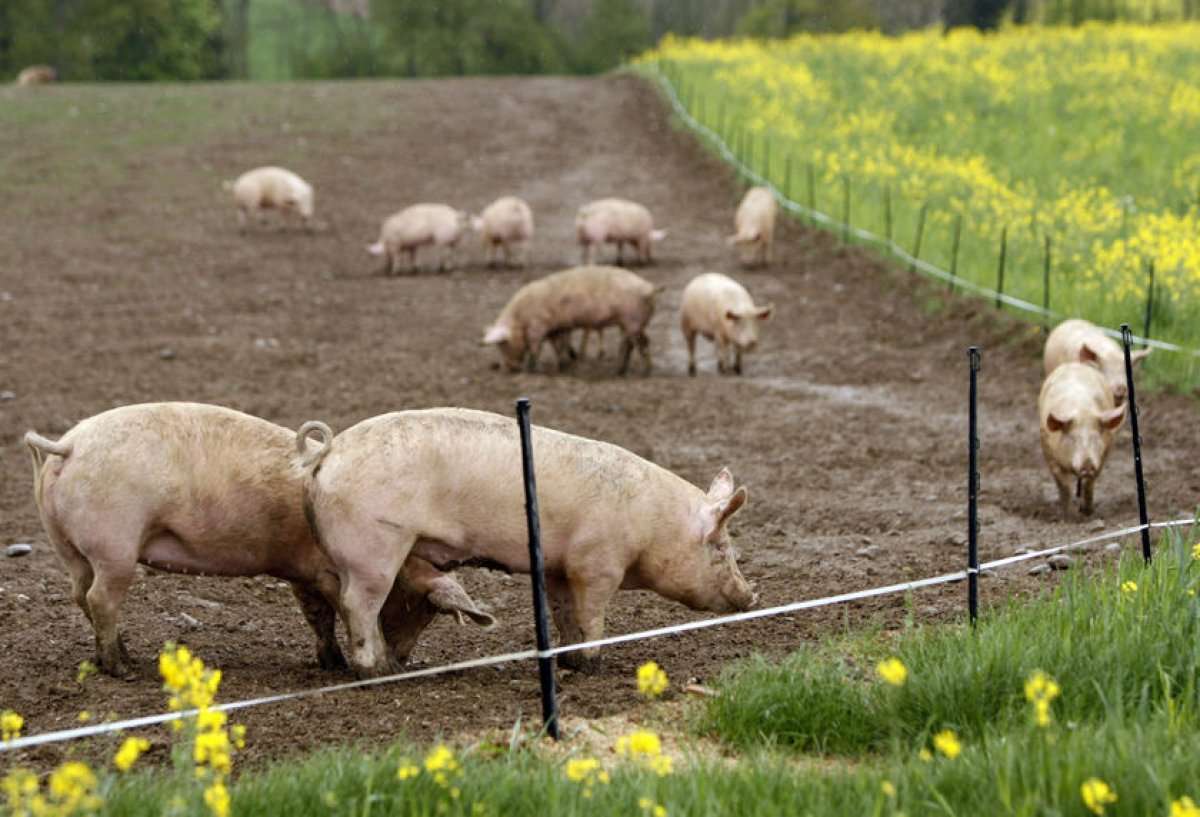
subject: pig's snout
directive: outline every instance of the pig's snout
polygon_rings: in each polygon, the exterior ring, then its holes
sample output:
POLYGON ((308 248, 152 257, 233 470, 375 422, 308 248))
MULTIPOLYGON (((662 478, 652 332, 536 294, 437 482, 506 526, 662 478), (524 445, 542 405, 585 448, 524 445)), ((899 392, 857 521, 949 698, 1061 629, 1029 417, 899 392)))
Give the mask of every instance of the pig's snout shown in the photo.
POLYGON ((1127 397, 1127 386, 1124 382, 1113 385, 1112 390, 1116 407, 1121 406, 1125 401, 1127 397))

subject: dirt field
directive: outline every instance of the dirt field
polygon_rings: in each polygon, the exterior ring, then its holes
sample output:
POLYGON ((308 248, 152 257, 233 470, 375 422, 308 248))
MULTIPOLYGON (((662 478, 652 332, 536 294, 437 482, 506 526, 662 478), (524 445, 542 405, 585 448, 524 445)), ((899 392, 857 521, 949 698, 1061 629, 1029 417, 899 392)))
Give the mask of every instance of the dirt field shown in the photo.
MULTIPOLYGON (((136 682, 97 677, 77 685, 76 666, 92 654, 92 636, 39 526, 21 434, 30 427, 54 437, 85 417, 119 404, 166 400, 218 402, 291 427, 318 417, 341 429, 375 413, 452 404, 511 413, 515 397, 529 395, 537 423, 620 444, 704 486, 726 464, 752 495, 734 528, 744 570, 768 606, 959 569, 965 560, 966 346, 981 345, 983 557, 1083 537, 1098 521, 1059 520, 1037 439, 1040 333, 977 302, 948 300, 916 279, 793 223, 783 227, 774 268, 742 273, 724 242, 739 192, 732 175, 673 125, 653 91, 632 77, 244 86, 59 88, 0 100, 0 388, 0 543, 33 542, 32 556, 0 560, 0 704, 25 714, 28 734, 72 726, 80 710, 127 717, 163 709, 153 656, 165 640, 185 641, 225 673, 223 700, 346 680, 316 669, 308 630, 285 587, 271 579, 202 579, 147 572, 124 605, 124 631, 142 675, 136 682), (495 352, 476 345, 482 329, 521 283, 574 263, 573 216, 579 204, 609 194, 645 202, 670 234, 645 276, 667 286, 650 332, 657 366, 652 376, 614 377, 612 334, 605 361, 588 361, 571 375, 501 373, 495 352), (526 197, 538 218, 532 267, 525 271, 487 271, 473 241, 467 266, 453 273, 384 278, 364 251, 384 216, 409 203, 432 199, 475 210, 506 192, 526 197), (777 310, 742 378, 718 377, 706 344, 699 377, 689 378, 677 317, 678 293, 691 277, 707 269, 732 273, 777 310), (311 236, 271 225, 240 238, 219 181, 266 162, 285 164, 313 181, 326 228, 311 236)), ((533 665, 514 665, 247 711, 252 763, 331 743, 473 733, 538 718, 536 673, 533 665)), ((774 656, 843 628, 901 621, 903 597, 612 648, 599 675, 561 674, 563 712, 571 717, 611 715, 638 706, 632 676, 637 664, 653 657, 678 681, 712 679, 728 661, 758 652, 774 656)), ((1149 395, 1142 413, 1151 512, 1157 519, 1192 509, 1200 491, 1195 403, 1187 396, 1149 395)), ((532 646, 528 581, 485 571, 462 571, 462 582, 501 619, 489 633, 441 621, 428 631, 413 659, 423 666, 532 646)), ((1098 485, 1098 517, 1112 527, 1137 521, 1127 429, 1098 485)), ((626 592, 611 607, 610 633, 694 619, 696 614, 647 592, 626 592)), ((910 603, 917 621, 960 617, 964 589, 953 586, 921 592, 910 603)), ((988 600, 1041 583, 1022 568, 984 580, 988 600)), ((21 762, 44 766, 65 755, 108 752, 105 744, 27 752, 21 762)))

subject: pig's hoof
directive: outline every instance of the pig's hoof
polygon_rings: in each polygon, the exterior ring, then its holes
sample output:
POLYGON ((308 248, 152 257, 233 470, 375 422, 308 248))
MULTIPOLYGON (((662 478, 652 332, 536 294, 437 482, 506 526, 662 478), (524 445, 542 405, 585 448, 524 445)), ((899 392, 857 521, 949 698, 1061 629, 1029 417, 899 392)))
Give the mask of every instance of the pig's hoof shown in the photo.
POLYGON ((317 659, 320 669, 328 671, 342 670, 348 668, 348 663, 340 649, 334 647, 330 649, 320 648, 317 653, 317 659))
POLYGON ((697 375, 697 370, 695 364, 689 364, 688 369, 688 375, 694 377, 697 375))
POLYGON ((136 677, 136 673, 133 668, 131 663, 127 658, 123 657, 119 655, 106 657, 97 655, 97 662, 102 672, 114 678, 122 680, 131 680, 136 677))
POLYGON ((587 656, 580 652, 572 652, 559 655, 556 660, 565 668, 585 674, 595 674, 603 668, 603 663, 600 656, 587 656))

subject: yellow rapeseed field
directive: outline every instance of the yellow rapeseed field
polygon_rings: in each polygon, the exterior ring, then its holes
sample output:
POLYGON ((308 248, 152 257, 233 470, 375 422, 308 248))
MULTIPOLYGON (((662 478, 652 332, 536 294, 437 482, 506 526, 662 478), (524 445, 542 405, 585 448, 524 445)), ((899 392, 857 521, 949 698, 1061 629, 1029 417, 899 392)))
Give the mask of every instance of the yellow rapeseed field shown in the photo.
POLYGON ((852 222, 883 233, 885 200, 890 197, 895 240, 911 248, 918 209, 928 206, 924 256, 948 267, 953 223, 962 218, 959 273, 990 286, 995 284, 999 237, 1005 227, 1009 237, 1007 292, 1040 305, 1046 236, 1052 241, 1051 309, 1067 314, 1080 314, 1111 325, 1125 320, 1140 329, 1148 287, 1147 264, 1156 264, 1155 335, 1195 346, 1200 339, 1192 307, 1200 282, 1200 23, 1089 25, 1076 28, 1014 28, 986 35, 970 30, 913 32, 896 38, 866 31, 842 35, 800 35, 784 41, 706 41, 668 37, 640 62, 659 66, 677 85, 688 108, 799 202, 812 195, 820 209, 841 217, 845 186, 852 188, 852 222))

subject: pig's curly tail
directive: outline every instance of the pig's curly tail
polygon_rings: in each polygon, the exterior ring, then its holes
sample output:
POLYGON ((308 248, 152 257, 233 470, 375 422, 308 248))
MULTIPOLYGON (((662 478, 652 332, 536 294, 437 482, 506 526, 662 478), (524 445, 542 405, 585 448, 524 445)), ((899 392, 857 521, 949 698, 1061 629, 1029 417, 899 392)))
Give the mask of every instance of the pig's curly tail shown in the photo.
POLYGON ((300 458, 300 465, 303 469, 315 471, 330 450, 333 437, 333 432, 328 425, 320 421, 307 421, 298 428, 296 436, 296 443, 297 453, 300 458), (309 450, 308 441, 315 433, 318 446, 315 450, 309 450))
POLYGON ((40 513, 42 509, 42 488, 41 471, 45 455, 53 455, 66 458, 71 452, 72 448, 69 443, 57 442, 50 440, 31 430, 25 434, 24 441, 30 451, 33 468, 35 503, 40 513))

